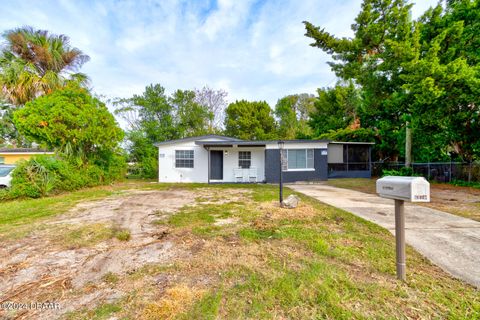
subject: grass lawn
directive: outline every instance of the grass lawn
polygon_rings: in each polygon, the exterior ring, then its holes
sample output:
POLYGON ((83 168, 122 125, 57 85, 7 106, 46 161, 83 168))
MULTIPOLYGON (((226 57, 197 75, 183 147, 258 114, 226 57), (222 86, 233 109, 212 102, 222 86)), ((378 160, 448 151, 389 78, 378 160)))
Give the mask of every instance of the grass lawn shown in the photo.
MULTIPOLYGON (((480 190, 477 188, 456 186, 444 183, 431 183, 431 203, 419 203, 418 205, 426 206, 435 209, 453 214, 475 220, 480 222, 480 190)), ((336 187, 350 189, 372 194, 376 194, 376 187, 375 185, 376 179, 354 178, 349 179, 336 179, 328 180, 327 184, 336 187)))
POLYGON ((108 273, 99 281, 90 284, 82 291, 90 293, 105 287, 120 291, 121 295, 113 301, 96 301, 93 307, 77 309, 63 316, 68 319, 207 319, 367 319, 373 318, 424 319, 480 319, 480 291, 451 277, 430 263, 411 248, 407 247, 407 283, 398 282, 395 277, 395 240, 388 231, 345 212, 304 196, 299 207, 295 209, 282 209, 277 206, 277 187, 268 185, 176 185, 131 183, 105 188, 96 188, 39 200, 22 200, 1 204, 0 209, 0 232, 9 240, 14 234, 18 239, 35 230, 28 226, 38 226, 44 221, 54 221, 56 216, 81 201, 122 196, 121 191, 134 189, 157 190, 160 197, 162 192, 185 190, 199 192, 194 204, 185 206, 173 213, 155 221, 155 226, 169 232, 162 241, 170 241, 183 254, 165 264, 132 265, 132 270, 125 273, 108 273))

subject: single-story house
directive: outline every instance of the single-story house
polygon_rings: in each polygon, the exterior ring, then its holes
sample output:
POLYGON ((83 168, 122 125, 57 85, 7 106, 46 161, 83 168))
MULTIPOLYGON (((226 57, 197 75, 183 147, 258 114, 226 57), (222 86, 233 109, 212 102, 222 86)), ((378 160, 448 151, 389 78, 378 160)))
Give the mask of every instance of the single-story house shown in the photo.
POLYGON ((279 181, 280 173, 280 149, 283 148, 283 160, 282 176, 284 182, 309 181, 321 181, 330 178, 353 177, 371 177, 371 147, 373 143, 365 142, 337 142, 326 140, 291 140, 249 141, 217 135, 200 136, 161 142, 155 144, 158 148, 159 182, 190 182, 209 183, 256 182, 275 183, 279 181))
POLYGON ((46 150, 35 148, 0 148, 0 164, 14 164, 20 160, 29 160, 32 156, 49 154, 53 154, 55 153, 46 150))

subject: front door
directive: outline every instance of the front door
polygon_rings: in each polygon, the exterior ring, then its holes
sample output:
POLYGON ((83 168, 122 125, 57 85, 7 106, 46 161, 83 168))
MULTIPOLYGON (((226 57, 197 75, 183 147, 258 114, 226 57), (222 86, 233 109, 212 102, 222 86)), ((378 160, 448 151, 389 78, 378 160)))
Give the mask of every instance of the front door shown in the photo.
POLYGON ((213 150, 211 151, 210 152, 210 179, 213 180, 223 180, 223 152, 222 150, 216 151, 218 150, 213 150))

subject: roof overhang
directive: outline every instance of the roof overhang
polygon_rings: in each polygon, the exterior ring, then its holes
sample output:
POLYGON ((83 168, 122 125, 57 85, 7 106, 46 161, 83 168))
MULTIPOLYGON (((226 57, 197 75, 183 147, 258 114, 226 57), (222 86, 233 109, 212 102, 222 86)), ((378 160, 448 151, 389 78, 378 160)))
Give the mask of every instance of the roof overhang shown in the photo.
POLYGON ((260 141, 196 141, 195 143, 200 146, 202 146, 206 148, 219 147, 265 147, 267 143, 260 141))
POLYGON ((281 141, 285 143, 286 145, 290 144, 307 143, 329 143, 331 140, 273 140, 253 141, 255 140, 247 141, 242 140, 238 141, 195 141, 196 144, 207 148, 216 147, 240 147, 238 148, 245 147, 266 147, 266 145, 277 145, 281 141))
POLYGON ((335 141, 331 141, 330 144, 339 144, 356 145, 375 145, 375 143, 373 142, 349 142, 335 141))
MULTIPOLYGON (((189 142, 193 141, 198 142, 197 140, 212 139, 217 139, 217 141, 212 141, 214 142, 239 141, 243 141, 241 140, 236 138, 218 135, 211 134, 211 135, 198 136, 194 137, 190 137, 179 139, 170 140, 154 143, 154 146, 158 147, 164 145, 174 144, 178 143, 189 142)), ((209 141, 204 141, 207 142, 209 141)))

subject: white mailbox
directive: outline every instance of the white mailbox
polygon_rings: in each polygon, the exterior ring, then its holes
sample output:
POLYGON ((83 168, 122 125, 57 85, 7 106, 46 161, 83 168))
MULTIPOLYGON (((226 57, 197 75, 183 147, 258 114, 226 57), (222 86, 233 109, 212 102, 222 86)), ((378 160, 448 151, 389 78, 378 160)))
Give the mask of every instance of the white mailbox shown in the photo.
POLYGON ((380 197, 387 198, 395 200, 395 227, 396 249, 396 260, 397 278, 403 281, 407 280, 406 279, 405 226, 405 218, 404 201, 417 202, 430 202, 430 184, 425 178, 421 177, 387 176, 377 180, 376 185, 376 190, 380 197))
POLYGON ((424 177, 420 177, 387 176, 377 180, 376 185, 376 191, 380 196, 385 198, 401 200, 413 202, 430 202, 430 184, 424 177))

